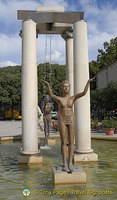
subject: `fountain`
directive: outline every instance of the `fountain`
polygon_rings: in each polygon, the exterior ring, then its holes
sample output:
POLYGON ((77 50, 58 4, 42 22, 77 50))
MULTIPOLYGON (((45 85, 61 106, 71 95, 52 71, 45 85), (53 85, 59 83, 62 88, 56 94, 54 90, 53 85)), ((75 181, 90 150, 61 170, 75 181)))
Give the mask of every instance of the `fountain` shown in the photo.
MULTIPOLYGON (((30 194, 28 199, 52 199, 50 200, 59 199, 63 200, 65 199, 94 200, 101 199, 110 200, 115 200, 117 195, 116 189, 117 187, 117 152, 112 150, 116 148, 116 141, 111 141, 93 140, 92 145, 93 149, 99 154, 99 159, 98 163, 89 163, 85 164, 83 163, 79 163, 79 166, 83 168, 87 175, 87 180, 86 184, 74 185, 65 185, 63 186, 59 185, 54 187, 52 179, 52 167, 62 164, 62 157, 60 151, 60 140, 59 137, 56 141, 56 146, 49 146, 41 147, 40 146, 43 158, 43 163, 35 165, 18 165, 18 159, 21 145, 21 141, 10 142, 6 141, 6 142, 0 144, 0 184, 1 182, 0 191, 0 199, 24 199, 23 192, 26 188, 30 190, 30 194)), ((74 165, 77 166, 77 164, 74 165)))

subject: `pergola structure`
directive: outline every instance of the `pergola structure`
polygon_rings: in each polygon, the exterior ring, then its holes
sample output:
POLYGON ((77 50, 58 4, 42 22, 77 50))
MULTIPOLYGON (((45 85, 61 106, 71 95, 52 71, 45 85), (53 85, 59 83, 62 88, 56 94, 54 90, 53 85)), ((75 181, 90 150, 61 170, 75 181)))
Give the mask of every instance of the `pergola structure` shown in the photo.
MULTIPOLYGON (((18 10, 18 19, 22 20, 22 30, 20 31, 20 35, 22 38, 22 124, 23 128, 22 147, 22 154, 27 155, 34 155, 38 154, 38 143, 37 110, 38 106, 37 77, 37 63, 36 40, 39 34, 60 34, 65 39, 66 43, 66 79, 70 81, 71 89, 70 95, 76 94, 83 91, 87 81, 89 78, 88 53, 87 28, 87 23, 83 20, 84 12, 64 12, 64 7, 42 7, 38 6, 35 11, 33 10, 18 10)), ((76 154, 74 156, 75 161, 98 161, 97 153, 96 155, 91 148, 91 142, 90 119, 90 93, 88 89, 87 95, 81 98, 76 101, 74 107, 76 119, 76 127, 75 150, 76 154)))

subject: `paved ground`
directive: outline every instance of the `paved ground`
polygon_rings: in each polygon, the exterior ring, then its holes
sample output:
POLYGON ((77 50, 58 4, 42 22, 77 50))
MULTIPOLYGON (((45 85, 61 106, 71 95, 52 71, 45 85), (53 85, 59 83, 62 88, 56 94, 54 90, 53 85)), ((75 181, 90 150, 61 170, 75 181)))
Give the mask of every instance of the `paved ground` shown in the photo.
POLYGON ((22 133, 22 122, 20 121, 0 121, 0 137, 11 136, 15 136, 23 134, 22 133))
MULTIPOLYGON (((17 136, 21 136, 22 134, 22 121, 0 121, 0 138, 6 137, 17 136)), ((113 140, 117 140, 117 134, 114 134, 114 136, 107 136, 105 135, 107 134, 103 133, 92 132, 91 135, 92 139, 100 139, 113 140)), ((57 137, 59 137, 59 132, 53 131, 50 134, 50 136, 57 137)), ((40 137, 44 137, 44 131, 42 131, 38 130, 39 136, 40 137)), ((42 127, 43 129, 43 124, 41 125, 42 127)))
MULTIPOLYGON (((22 121, 0 121, 0 137, 4 137, 17 136, 21 136, 22 134, 22 121)), ((44 131, 38 130, 39 136, 42 136, 40 137, 44 136, 44 131)), ((58 135, 59 137, 59 133, 55 131, 53 131, 52 130, 51 135, 58 135)), ((43 124, 41 124, 42 130, 43 128, 43 124)))

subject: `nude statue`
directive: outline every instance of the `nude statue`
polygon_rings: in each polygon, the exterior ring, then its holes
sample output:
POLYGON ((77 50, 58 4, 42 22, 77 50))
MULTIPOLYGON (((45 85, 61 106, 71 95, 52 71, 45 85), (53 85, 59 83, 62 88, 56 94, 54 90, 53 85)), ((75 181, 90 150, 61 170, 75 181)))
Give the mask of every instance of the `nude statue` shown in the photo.
POLYGON ((95 78, 95 77, 93 78, 88 80, 85 87, 83 92, 80 93, 73 96, 71 96, 69 95, 70 89, 70 85, 68 81, 66 80, 62 82, 62 92, 63 96, 61 97, 54 95, 50 86, 48 82, 47 81, 43 81, 41 82, 45 83, 48 89, 50 96, 58 103, 60 112, 59 117, 59 129, 61 140, 61 148, 63 160, 63 165, 62 170, 64 171, 68 171, 72 172, 73 170, 72 162, 73 158, 74 150, 74 145, 75 127, 75 117, 73 111, 73 105, 75 101, 83 96, 87 93, 90 82, 92 82, 95 78), (68 133, 68 137, 69 145, 68 149, 69 159, 69 163, 67 166, 67 131, 68 133))
POLYGON ((48 95, 46 95, 44 99, 42 107, 43 115, 44 126, 45 138, 49 138, 51 123, 51 111, 53 107, 52 103, 50 103, 50 99, 48 95))

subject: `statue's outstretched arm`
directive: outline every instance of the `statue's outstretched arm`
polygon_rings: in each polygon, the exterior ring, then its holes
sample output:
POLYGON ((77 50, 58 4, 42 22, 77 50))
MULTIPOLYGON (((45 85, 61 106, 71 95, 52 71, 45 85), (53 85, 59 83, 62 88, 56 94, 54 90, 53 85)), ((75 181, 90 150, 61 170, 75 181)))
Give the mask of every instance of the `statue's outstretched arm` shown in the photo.
POLYGON ((60 99, 58 96, 54 95, 51 88, 49 83, 46 81, 42 80, 43 84, 44 82, 45 84, 46 85, 48 89, 49 95, 59 103, 60 99))
POLYGON ((78 94, 74 95, 74 101, 79 98, 83 96, 87 93, 89 86, 90 82, 92 82, 95 78, 96 77, 93 78, 88 80, 84 89, 84 91, 78 94))

